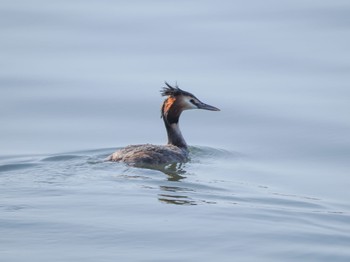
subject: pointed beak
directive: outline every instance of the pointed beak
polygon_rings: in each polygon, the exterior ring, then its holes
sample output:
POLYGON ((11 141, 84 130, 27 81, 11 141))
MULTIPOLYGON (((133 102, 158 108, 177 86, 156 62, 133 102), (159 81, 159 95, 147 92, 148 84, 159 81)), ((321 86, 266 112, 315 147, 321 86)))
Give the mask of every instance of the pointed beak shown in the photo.
POLYGON ((219 111, 221 110, 213 106, 200 102, 201 103, 197 104, 198 109, 201 109, 213 111, 219 111))

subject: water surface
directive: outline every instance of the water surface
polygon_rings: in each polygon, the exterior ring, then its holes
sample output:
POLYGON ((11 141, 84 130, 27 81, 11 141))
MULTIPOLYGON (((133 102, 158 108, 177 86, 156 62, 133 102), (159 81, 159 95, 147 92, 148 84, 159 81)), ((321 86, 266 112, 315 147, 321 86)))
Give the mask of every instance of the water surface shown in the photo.
POLYGON ((346 1, 252 1, 245 3, 237 1, 155 1, 62 1, 51 3, 40 0, 26 1, 12 0, 0 4, 0 187, 0 254, 3 261, 312 261, 349 261, 350 227, 349 185, 350 131, 350 76, 350 4, 346 1), (191 159, 188 163, 168 166, 164 169, 141 169, 103 161, 107 156, 118 148, 131 144, 147 143, 162 144, 167 140, 159 110, 162 102, 159 92, 165 80, 193 93, 202 101, 220 108, 221 112, 191 111, 183 113, 180 124, 186 140, 191 147, 191 159))

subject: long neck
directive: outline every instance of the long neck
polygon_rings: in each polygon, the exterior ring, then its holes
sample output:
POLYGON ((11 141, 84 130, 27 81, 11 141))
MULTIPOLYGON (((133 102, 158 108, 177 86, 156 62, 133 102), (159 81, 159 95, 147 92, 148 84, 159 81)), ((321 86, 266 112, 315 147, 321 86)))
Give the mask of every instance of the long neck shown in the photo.
POLYGON ((178 123, 174 123, 170 124, 164 117, 164 121, 167 132, 168 138, 168 144, 174 145, 178 147, 187 149, 187 145, 184 138, 183 137, 179 127, 178 123))
POLYGON ((187 145, 184 138, 183 137, 179 127, 179 118, 181 114, 182 110, 180 110, 175 104, 175 100, 171 100, 167 99, 163 105, 162 110, 162 116, 167 131, 168 139, 168 144, 169 144, 182 148, 187 149, 187 145))

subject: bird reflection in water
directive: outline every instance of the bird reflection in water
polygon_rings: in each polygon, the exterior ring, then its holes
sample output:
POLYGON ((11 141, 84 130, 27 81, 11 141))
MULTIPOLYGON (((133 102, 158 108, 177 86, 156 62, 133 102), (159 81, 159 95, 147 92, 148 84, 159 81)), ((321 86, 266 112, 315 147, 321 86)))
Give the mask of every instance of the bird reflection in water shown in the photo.
POLYGON ((159 189, 162 191, 158 195, 158 200, 163 203, 169 204, 182 205, 197 205, 196 201, 189 196, 188 197, 189 193, 194 192, 194 189, 186 188, 181 186, 181 180, 186 179, 186 175, 185 164, 181 163, 174 163, 169 165, 159 166, 149 166, 146 168, 150 169, 157 170, 167 175, 167 181, 166 185, 159 185, 159 189))
POLYGON ((158 200, 164 203, 170 204, 183 205, 197 205, 195 200, 191 199, 188 195, 189 192, 193 192, 193 190, 186 188, 171 186, 160 186, 160 190, 164 191, 164 193, 158 194, 158 200))

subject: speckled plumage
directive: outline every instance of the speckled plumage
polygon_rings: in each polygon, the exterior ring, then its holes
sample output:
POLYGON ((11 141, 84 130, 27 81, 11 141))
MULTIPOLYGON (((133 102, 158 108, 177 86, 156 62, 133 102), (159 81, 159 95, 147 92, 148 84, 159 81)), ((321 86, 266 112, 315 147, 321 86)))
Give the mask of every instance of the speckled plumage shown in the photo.
POLYGON ((120 161, 126 163, 130 165, 159 165, 182 162, 186 162, 188 159, 188 151, 173 145, 160 145, 144 144, 142 145, 130 145, 124 148, 117 151, 110 156, 108 160, 113 161, 120 161))

